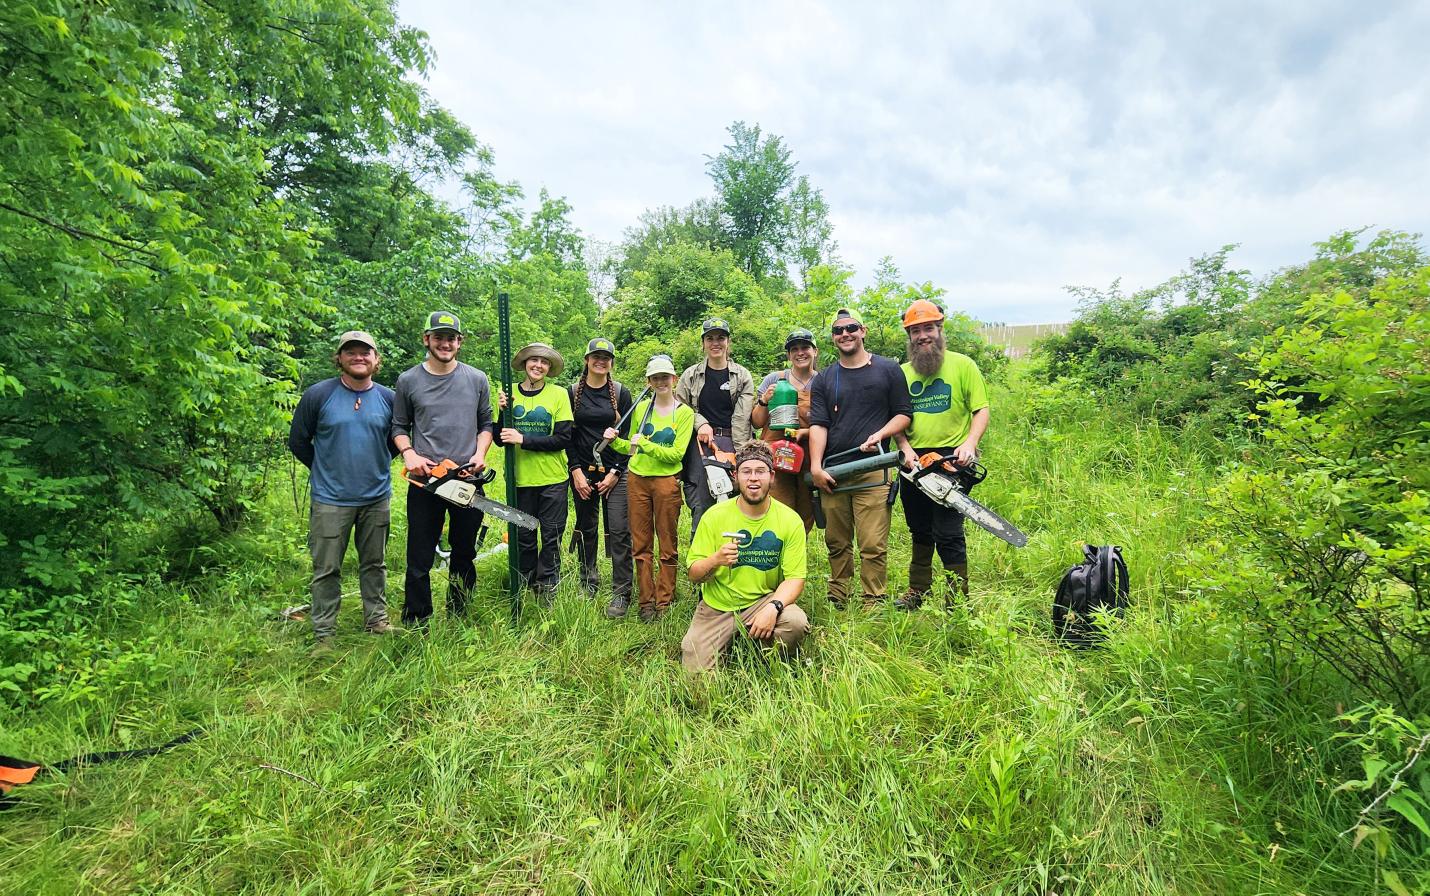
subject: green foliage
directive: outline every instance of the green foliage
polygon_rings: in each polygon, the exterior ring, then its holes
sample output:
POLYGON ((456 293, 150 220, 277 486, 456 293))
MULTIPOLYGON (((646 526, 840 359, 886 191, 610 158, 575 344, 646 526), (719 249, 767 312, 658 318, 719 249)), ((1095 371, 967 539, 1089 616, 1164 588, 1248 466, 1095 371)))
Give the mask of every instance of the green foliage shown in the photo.
POLYGON ((1358 812, 1356 825, 1345 833, 1353 833, 1356 847, 1369 838, 1379 859, 1385 859, 1395 847, 1395 839, 1398 833, 1419 844, 1423 855, 1430 856, 1430 767, 1421 764, 1430 750, 1430 728, 1400 716, 1384 705, 1365 705, 1338 717, 1337 721, 1352 728, 1337 734, 1337 738, 1348 741, 1358 754, 1361 776, 1344 781, 1334 790, 1358 794, 1366 802, 1358 812))
POLYGON ((1296 323, 1263 340, 1247 356, 1258 376, 1247 384, 1259 399, 1257 419, 1265 453, 1235 464, 1221 496, 1222 522, 1244 575, 1224 584, 1234 602, 1245 602, 1249 621, 1268 642, 1294 652, 1306 652, 1372 693, 1395 698, 1410 712, 1425 712, 1430 679, 1430 473, 1430 267, 1406 277, 1390 276, 1359 297, 1345 291, 1312 295, 1296 311, 1296 323))
POLYGON ((1071 288, 1080 301, 1079 315, 1064 333, 1044 337, 1033 349, 1045 380, 1077 379, 1129 406, 1137 416, 1223 434, 1239 428, 1254 407, 1254 397, 1240 385, 1257 374, 1243 356, 1259 341, 1293 320, 1297 308, 1308 294, 1342 289, 1359 296, 1386 275, 1407 274, 1425 263, 1425 254, 1411 235, 1384 231, 1361 245, 1358 232, 1343 232, 1316 246, 1316 257, 1305 265, 1286 269, 1260 282, 1228 264, 1232 246, 1192 260, 1188 270, 1158 285, 1127 296, 1117 282, 1106 290, 1071 288))

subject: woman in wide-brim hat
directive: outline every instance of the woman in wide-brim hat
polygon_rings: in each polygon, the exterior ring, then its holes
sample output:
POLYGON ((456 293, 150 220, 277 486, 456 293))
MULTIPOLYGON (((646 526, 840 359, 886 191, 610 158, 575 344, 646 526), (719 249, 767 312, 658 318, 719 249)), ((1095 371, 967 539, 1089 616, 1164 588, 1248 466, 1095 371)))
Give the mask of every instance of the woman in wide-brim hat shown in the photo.
POLYGON ((499 405, 504 411, 504 424, 498 435, 498 444, 517 446, 515 466, 518 508, 539 519, 539 532, 524 528, 518 530, 518 566, 524 587, 536 589, 549 603, 554 597, 560 574, 560 546, 567 519, 567 487, 568 475, 566 449, 570 443, 574 422, 568 392, 548 380, 564 368, 562 356, 551 346, 537 341, 520 348, 512 362, 514 370, 526 374, 509 402, 504 392, 499 394, 499 405))
POLYGON ((630 455, 627 489, 630 528, 641 619, 650 623, 664 613, 673 601, 678 571, 678 524, 682 503, 678 477, 694 427, 695 411, 674 399, 675 369, 668 355, 655 355, 646 366, 646 377, 653 394, 633 408, 628 439, 611 427, 604 435, 612 440, 612 448, 630 455), (658 563, 652 553, 659 539, 658 563))
POLYGON ((607 428, 616 426, 632 407, 631 391, 613 378, 616 350, 610 340, 600 337, 589 340, 580 377, 568 388, 575 421, 571 446, 567 451, 575 513, 573 539, 579 560, 582 588, 593 597, 601 586, 598 568, 598 532, 604 511, 606 553, 611 557, 613 594, 605 612, 610 619, 625 616, 634 584, 628 516, 627 470, 628 456, 608 446, 598 454, 596 450, 607 428))

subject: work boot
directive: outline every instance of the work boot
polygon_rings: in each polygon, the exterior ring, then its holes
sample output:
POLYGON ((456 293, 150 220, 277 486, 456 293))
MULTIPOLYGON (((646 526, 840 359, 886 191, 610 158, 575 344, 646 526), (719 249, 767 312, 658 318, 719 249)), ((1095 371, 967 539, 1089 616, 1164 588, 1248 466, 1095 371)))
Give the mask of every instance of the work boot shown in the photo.
POLYGON ((917 542, 912 544, 912 550, 908 581, 908 591, 925 595, 932 589, 933 579, 933 564, 935 552, 935 546, 931 544, 922 544, 917 542))
POLYGON ((334 637, 330 636, 324 636, 316 639, 310 651, 310 656, 315 657, 324 657, 333 653, 335 649, 335 644, 334 637))
POLYGON ((965 603, 967 603, 969 592, 969 581, 968 564, 950 564, 945 573, 945 580, 947 587, 946 605, 952 607, 954 603, 953 597, 955 584, 965 603))
POLYGON ((398 633, 402 631, 398 626, 393 625, 389 620, 384 619, 367 627, 366 630, 369 634, 378 635, 385 635, 398 633))
POLYGON ((913 611, 918 609, 927 595, 927 591, 918 590, 913 588, 909 588, 899 597, 893 601, 893 605, 898 609, 906 611, 913 611))
POLYGON ((624 617, 627 614, 630 600, 629 595, 621 594, 615 594, 604 610, 606 618, 616 619, 624 617))

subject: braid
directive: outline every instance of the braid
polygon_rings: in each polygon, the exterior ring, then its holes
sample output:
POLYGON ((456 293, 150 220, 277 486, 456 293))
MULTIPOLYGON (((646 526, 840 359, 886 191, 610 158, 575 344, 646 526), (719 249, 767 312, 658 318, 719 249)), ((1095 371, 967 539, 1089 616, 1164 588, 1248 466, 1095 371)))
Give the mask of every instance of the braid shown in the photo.
POLYGON ((585 385, 585 378, 587 374, 587 364, 583 362, 582 372, 575 385, 574 390, 574 397, 573 406, 579 406, 582 392, 585 385))
POLYGON ((618 395, 615 381, 613 376, 608 376, 608 391, 616 421, 619 421, 620 416, 618 404, 618 395))

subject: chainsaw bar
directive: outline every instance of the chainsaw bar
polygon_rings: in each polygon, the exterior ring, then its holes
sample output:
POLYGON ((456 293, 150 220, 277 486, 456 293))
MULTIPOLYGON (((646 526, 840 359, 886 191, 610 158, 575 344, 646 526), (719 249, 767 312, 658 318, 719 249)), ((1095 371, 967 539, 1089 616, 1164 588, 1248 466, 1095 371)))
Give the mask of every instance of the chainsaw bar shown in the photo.
POLYGON ((1016 547, 1024 547, 1028 540, 1028 536, 996 513, 973 499, 962 491, 951 491, 944 499, 951 507, 993 535, 1016 547))
POLYGON ((479 494, 468 499, 468 506, 478 509, 485 513, 529 530, 537 530, 540 522, 534 517, 514 507, 479 494))

